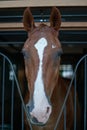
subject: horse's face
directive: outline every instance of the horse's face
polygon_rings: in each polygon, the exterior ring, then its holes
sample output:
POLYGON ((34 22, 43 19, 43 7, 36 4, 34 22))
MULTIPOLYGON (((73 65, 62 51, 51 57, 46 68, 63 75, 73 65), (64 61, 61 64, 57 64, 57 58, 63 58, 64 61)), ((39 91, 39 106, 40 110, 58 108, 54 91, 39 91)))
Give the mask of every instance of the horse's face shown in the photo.
POLYGON ((60 55, 62 51, 60 43, 57 35, 60 24, 60 15, 58 10, 56 9, 58 8, 53 8, 50 19, 51 23, 51 25, 50 27, 43 24, 37 27, 35 27, 32 15, 29 9, 30 8, 27 8, 24 13, 24 26, 25 28, 28 32, 28 38, 25 43, 22 51, 23 51, 25 63, 25 69, 28 86, 30 94, 30 98, 27 104, 28 109, 30 117, 31 123, 39 125, 42 125, 46 123, 47 122, 52 111, 52 107, 50 101, 51 96, 58 79, 59 69, 60 59, 60 55))

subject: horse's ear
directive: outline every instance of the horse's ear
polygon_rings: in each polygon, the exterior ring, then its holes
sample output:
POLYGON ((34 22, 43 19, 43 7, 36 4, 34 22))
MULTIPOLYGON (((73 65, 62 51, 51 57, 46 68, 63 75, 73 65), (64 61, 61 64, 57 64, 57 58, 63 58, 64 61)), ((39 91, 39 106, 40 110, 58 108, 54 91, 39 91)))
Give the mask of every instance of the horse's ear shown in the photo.
POLYGON ((34 19, 30 10, 30 8, 26 8, 23 15, 23 24, 26 31, 30 31, 31 30, 35 27, 34 20, 34 19))
POLYGON ((61 23, 61 15, 59 10, 55 7, 53 7, 52 10, 50 18, 50 23, 51 27, 53 27, 57 32, 59 30, 61 23))

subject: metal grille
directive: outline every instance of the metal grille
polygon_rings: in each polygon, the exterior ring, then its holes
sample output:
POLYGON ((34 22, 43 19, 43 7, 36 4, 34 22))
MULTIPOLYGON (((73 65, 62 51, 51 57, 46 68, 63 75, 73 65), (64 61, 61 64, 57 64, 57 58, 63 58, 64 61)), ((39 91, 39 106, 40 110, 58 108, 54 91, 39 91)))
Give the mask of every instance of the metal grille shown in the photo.
MULTIPOLYGON (((0 130, 18 130, 16 129, 24 130, 24 116, 23 107, 25 107, 22 101, 22 104, 21 101, 23 100, 21 96, 20 95, 20 90, 18 90, 20 88, 17 80, 14 67, 8 57, 1 53, 0 54, 0 130), (16 98, 15 93, 17 89, 18 95, 18 96, 16 101, 15 98, 16 98), (20 104, 19 110, 17 113, 14 111, 18 110, 18 106, 20 104), (17 103, 17 100, 20 101, 17 103), (19 119, 17 118, 20 117, 19 119), (10 75, 9 73, 10 71, 10 75), (18 117, 17 115, 18 113, 18 117)), ((79 60, 75 68, 75 71, 72 79, 70 83, 69 88, 66 95, 65 100, 63 105, 59 116, 55 126, 54 130, 57 130, 59 120, 60 120, 62 113, 64 113, 64 130, 66 130, 66 103, 70 90, 71 90, 72 82, 74 82, 74 126, 73 130, 77 130, 77 126, 76 121, 77 118, 76 113, 77 113, 76 108, 76 92, 77 88, 81 90, 80 91, 79 97, 81 101, 82 99, 81 103, 82 113, 81 112, 82 118, 81 122, 82 124, 82 129, 85 130, 87 129, 87 94, 87 55, 85 55, 79 60), (82 78, 83 78, 81 84, 77 84, 77 80, 80 79, 77 77, 77 73, 81 74, 82 78), (78 68, 81 67, 81 73, 78 72, 78 68)))
POLYGON ((74 119, 73 130, 82 129, 80 130, 84 129, 82 130, 87 130, 87 124, 86 126, 87 122, 87 54, 83 56, 78 62, 75 68, 73 76, 69 85, 65 99, 63 104, 58 118, 55 126, 54 130, 57 130, 58 125, 61 117, 63 112, 64 114, 64 130, 66 130, 67 126, 66 125, 67 118, 66 120, 66 104, 69 94, 70 91, 72 86, 72 83, 74 83, 74 119), (77 108, 77 104, 76 102, 77 98, 76 94, 77 90, 77 86, 79 90, 80 88, 79 92, 80 91, 79 99, 81 100, 80 106, 79 106, 81 109, 81 114, 80 118, 81 118, 79 123, 82 123, 78 125, 80 126, 78 129, 77 124, 77 112, 78 114, 77 108), (78 68, 81 67, 79 75, 80 76, 82 76, 82 82, 81 80, 79 85, 78 86, 77 81, 79 79, 79 77, 77 78, 78 68))
POLYGON ((18 88, 20 88, 17 80, 14 67, 11 62, 9 58, 3 54, 1 52, 0 55, 0 130, 15 130, 19 129, 24 130, 24 119, 23 104, 21 102, 20 97, 18 91, 17 87, 18 88))

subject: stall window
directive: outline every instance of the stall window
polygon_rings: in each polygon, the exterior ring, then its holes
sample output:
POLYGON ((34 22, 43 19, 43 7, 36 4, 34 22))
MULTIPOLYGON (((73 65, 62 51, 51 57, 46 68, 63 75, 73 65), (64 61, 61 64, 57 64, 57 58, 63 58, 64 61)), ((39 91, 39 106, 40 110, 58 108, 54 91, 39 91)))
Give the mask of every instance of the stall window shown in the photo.
POLYGON ((70 64, 66 64, 68 65, 64 64, 60 66, 60 73, 62 77, 71 79, 73 75, 73 66, 70 64))

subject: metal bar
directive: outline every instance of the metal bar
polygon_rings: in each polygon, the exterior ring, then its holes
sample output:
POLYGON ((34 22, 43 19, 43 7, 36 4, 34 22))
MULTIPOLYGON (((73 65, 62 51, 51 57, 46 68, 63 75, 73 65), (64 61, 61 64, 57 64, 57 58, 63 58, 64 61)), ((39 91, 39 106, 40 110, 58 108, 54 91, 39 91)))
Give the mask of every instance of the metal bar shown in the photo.
POLYGON ((63 44, 71 45, 69 44, 77 45, 81 45, 79 44, 86 45, 87 43, 87 41, 61 41, 62 45, 63 44))
MULTIPOLYGON (((87 17, 87 14, 65 14, 63 15, 61 16, 63 17, 87 17)), ((6 19, 13 18, 23 18, 23 16, 21 15, 7 15, 9 16, 5 15, 4 16, 0 16, 0 19, 3 19, 8 18, 6 19)), ((40 18, 42 17, 41 14, 37 14, 39 15, 34 15, 34 18, 40 18)), ((44 13, 44 17, 49 18, 49 15, 45 15, 44 13)), ((40 19, 38 19, 38 20, 39 20, 40 19)))
POLYGON ((12 63, 8 57, 2 53, 0 51, 0 55, 6 59, 10 65, 14 74, 14 79, 16 83, 17 88, 20 98, 21 101, 25 112, 28 123, 30 127, 30 130, 32 130, 32 124, 31 126, 29 115, 26 108, 22 95, 21 91, 18 80, 17 79, 14 69, 12 63))
POLYGON ((72 86, 73 81, 77 71, 78 67, 81 62, 82 61, 83 61, 86 56, 87 58, 87 54, 85 55, 80 59, 76 65, 72 78, 68 88, 67 93, 65 97, 64 102, 61 109, 60 113, 58 117, 55 125, 54 130, 56 130, 58 125, 63 111, 67 100, 69 94, 72 86))
POLYGON ((87 115, 86 110, 87 109, 86 106, 87 104, 86 95, 87 97, 86 93, 87 89, 86 91, 87 83, 87 56, 84 61, 84 130, 86 130, 86 113, 87 115))
MULTIPOLYGON (((68 35, 83 35, 84 37, 84 34, 87 35, 87 30, 72 30, 74 31, 70 30, 62 30, 62 33, 68 35)), ((5 30, 1 31, 0 29, 0 34, 1 36, 6 35, 26 35, 27 38, 27 33, 24 31, 19 30, 15 31, 16 30, 12 31, 3 31, 5 30)), ((14 24, 16 24, 15 22, 14 24)), ((10 24, 10 23, 9 22, 9 24, 10 24)), ((39 22, 39 24, 40 24, 40 23, 39 22)), ((61 31, 60 32, 61 34, 61 31)))
POLYGON ((22 111, 22 130, 24 130, 24 112, 23 105, 21 105, 22 111))
POLYGON ((11 130, 13 130, 13 118, 14 114, 13 114, 14 102, 14 78, 12 81, 12 89, 11 102, 11 130))
MULTIPOLYGON (((66 45, 71 45, 69 44, 76 45, 82 45, 80 44, 85 45, 87 45, 87 41, 61 41, 61 44, 66 45)), ((10 42, 2 42, 4 41, 0 42, 0 46, 13 45, 23 45, 25 43, 22 41, 16 42, 18 41, 12 42, 14 41, 10 42)))
POLYGON ((16 42, 17 41, 13 42, 14 41, 10 42, 0 42, 0 46, 13 45, 23 45, 25 43, 23 41, 21 42, 22 41, 16 42))
POLYGON ((4 130, 4 99, 5 87, 5 58, 3 56, 3 70, 2 74, 3 72, 2 76, 3 74, 2 79, 2 130, 4 130))
MULTIPOLYGON (((20 15, 17 15, 17 16, 16 15, 9 15, 7 16, 8 15, 0 16, 0 19, 4 19, 7 18, 8 20, 9 18, 23 18, 23 16, 20 15)), ((87 16, 87 15, 84 15, 84 16, 87 16)), ((83 15, 82 15, 83 16, 83 15)))
MULTIPOLYGON (((17 35, 26 35, 26 38, 27 37, 26 33, 27 34, 26 32, 18 30, 19 31, 0 31, 0 36, 7 35, 8 36, 9 35, 11 36, 14 35, 12 36, 17 35)), ((87 32, 85 33, 84 31, 84 34, 87 34, 87 32)), ((78 33, 77 32, 77 34, 78 34, 78 33)))
POLYGON ((76 130, 76 76, 75 74, 74 86, 74 130, 76 130))
POLYGON ((64 111, 64 130, 66 130, 66 106, 65 104, 64 111))

